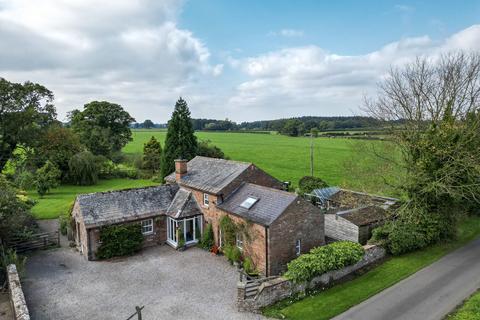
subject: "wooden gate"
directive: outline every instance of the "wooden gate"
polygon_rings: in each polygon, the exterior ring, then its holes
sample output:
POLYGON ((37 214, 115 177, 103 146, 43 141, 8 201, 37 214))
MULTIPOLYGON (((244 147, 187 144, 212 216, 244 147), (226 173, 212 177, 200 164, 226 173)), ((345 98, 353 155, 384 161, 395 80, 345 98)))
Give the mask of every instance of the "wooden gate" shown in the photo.
POLYGON ((22 252, 39 249, 43 249, 52 247, 56 246, 60 246, 59 231, 43 233, 34 234, 28 237, 28 239, 22 238, 16 238, 12 239, 7 243, 8 247, 14 248, 17 252, 22 252))

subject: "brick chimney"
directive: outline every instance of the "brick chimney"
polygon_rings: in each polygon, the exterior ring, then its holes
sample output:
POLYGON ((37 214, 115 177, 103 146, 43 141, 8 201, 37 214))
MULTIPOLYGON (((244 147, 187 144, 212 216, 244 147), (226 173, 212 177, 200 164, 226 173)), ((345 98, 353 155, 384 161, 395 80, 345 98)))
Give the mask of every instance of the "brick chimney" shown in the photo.
POLYGON ((183 159, 176 159, 175 162, 175 171, 176 181, 178 182, 181 178, 187 174, 187 160, 183 159))

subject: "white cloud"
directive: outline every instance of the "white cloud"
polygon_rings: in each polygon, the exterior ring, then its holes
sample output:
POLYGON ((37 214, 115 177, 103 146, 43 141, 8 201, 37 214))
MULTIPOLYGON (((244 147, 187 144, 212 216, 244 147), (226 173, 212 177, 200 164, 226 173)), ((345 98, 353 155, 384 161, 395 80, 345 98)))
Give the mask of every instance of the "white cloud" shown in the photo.
POLYGON ((267 34, 269 36, 274 36, 293 37, 302 37, 304 36, 304 32, 303 30, 289 29, 283 29, 279 31, 272 31, 267 34))
POLYGON ((57 108, 61 118, 71 109, 76 108, 93 99, 109 99, 122 104, 141 121, 145 117, 150 117, 159 121, 167 118, 176 99, 183 92, 194 94, 197 79, 219 76, 223 70, 223 65, 211 65, 210 53, 206 45, 189 31, 180 28, 175 24, 181 2, 172 0, 159 1, 151 0, 110 0, 104 1, 82 0, 39 0, 33 5, 30 0, 0 1, 0 75, 12 81, 22 81, 29 80, 42 83, 55 93, 57 108))
POLYGON ((480 25, 475 25, 461 31, 442 41, 435 41, 427 36, 412 38, 407 38, 388 44, 377 50, 364 55, 348 56, 331 53, 317 46, 292 47, 245 59, 240 64, 240 69, 250 78, 236 87, 236 92, 229 100, 229 106, 234 110, 244 110, 245 114, 252 114, 251 119, 260 118, 272 118, 273 110, 282 110, 282 116, 317 115, 349 115, 358 111, 364 94, 375 94, 376 85, 386 74, 391 66, 400 66, 412 60, 417 56, 437 56, 442 53, 454 50, 480 50, 480 25))

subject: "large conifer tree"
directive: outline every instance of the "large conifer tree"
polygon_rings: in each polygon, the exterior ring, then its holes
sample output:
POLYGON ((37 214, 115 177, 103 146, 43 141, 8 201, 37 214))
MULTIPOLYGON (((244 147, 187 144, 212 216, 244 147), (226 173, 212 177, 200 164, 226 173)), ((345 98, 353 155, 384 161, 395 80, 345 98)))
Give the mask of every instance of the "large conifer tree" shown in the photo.
POLYGON ((197 140, 195 136, 187 103, 181 97, 176 103, 174 111, 170 120, 168 123, 168 129, 164 146, 162 166, 161 174, 164 177, 173 172, 175 168, 174 160, 180 158, 189 160, 195 157, 197 148, 197 140))

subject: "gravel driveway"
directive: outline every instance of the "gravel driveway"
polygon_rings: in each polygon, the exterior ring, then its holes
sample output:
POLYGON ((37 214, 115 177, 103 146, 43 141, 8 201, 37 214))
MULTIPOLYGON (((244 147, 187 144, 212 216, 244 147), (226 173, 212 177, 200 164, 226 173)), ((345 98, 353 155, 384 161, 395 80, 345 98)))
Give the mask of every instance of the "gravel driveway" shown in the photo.
POLYGON ((183 252, 178 252, 165 245, 149 248, 134 256, 113 261, 87 261, 72 249, 62 248, 37 252, 30 257, 27 263, 27 273, 23 282, 26 299, 33 319, 90 319, 107 319, 126 320, 135 310, 136 305, 145 306, 142 314, 144 320, 159 319, 261 319, 259 315, 237 312, 235 307, 237 274, 234 267, 230 266, 223 257, 214 257, 199 248, 191 248, 183 252))

